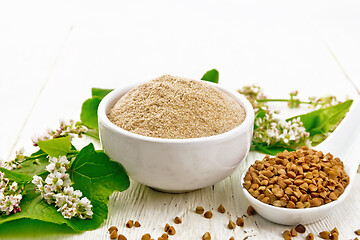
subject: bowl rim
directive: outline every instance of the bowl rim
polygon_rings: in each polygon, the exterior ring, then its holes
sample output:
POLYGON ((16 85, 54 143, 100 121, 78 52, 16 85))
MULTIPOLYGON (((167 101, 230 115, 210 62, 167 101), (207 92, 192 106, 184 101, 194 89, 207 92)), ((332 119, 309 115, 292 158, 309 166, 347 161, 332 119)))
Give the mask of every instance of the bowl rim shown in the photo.
MULTIPOLYGON (((254 120, 254 111, 252 106, 245 96, 233 90, 223 86, 214 83, 201 80, 193 80, 196 81, 200 81, 213 86, 234 99, 234 100, 244 108, 246 115, 244 121, 238 126, 226 132, 219 134, 206 137, 193 138, 177 139, 163 138, 151 137, 138 134, 128 131, 123 129, 111 122, 107 116, 107 109, 110 109, 109 105, 114 104, 125 94, 132 89, 141 84, 148 81, 144 81, 130 84, 115 89, 104 97, 101 101, 98 108, 98 122, 104 126, 117 134, 121 134, 135 139, 149 142, 160 143, 192 143, 207 142, 226 139, 230 137, 237 136, 249 130, 249 124, 253 124, 254 120)), ((251 131, 253 128, 251 126, 251 131)), ((99 132, 101 131, 99 127, 99 132)))

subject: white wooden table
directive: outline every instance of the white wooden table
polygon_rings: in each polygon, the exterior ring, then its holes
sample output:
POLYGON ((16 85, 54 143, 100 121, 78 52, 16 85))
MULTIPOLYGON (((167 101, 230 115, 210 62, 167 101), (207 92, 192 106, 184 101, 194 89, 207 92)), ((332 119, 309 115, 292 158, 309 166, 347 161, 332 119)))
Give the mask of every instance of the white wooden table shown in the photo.
MULTIPOLYGON (((82 102, 89 97, 91 87, 114 88, 136 81, 150 79, 163 74, 170 74, 199 79, 208 69, 217 68, 220 72, 220 83, 235 88, 254 83, 260 84, 269 97, 286 97, 289 92, 296 89, 300 91, 302 97, 335 94, 341 99, 358 97, 360 87, 360 3, 356 1, 303 1, 299 2, 279 1, 167 1, 163 0, 147 1, 114 1, 51 1, 47 0, 19 1, 4 1, 0 1, 0 155, 4 158, 10 158, 18 148, 25 147, 27 154, 33 151, 30 139, 34 134, 57 126, 59 119, 78 119, 82 102)), ((110 216, 98 230, 77 234, 69 233, 62 227, 56 227, 57 235, 43 228, 41 223, 37 228, 19 232, 17 227, 6 231, 0 226, 0 239, 10 239, 14 237, 41 239, 109 239, 107 228, 115 224, 128 239, 140 239, 144 233, 150 233, 156 239, 162 234, 164 223, 171 223, 175 215, 183 218, 183 224, 175 226, 178 233, 170 239, 199 239, 208 230, 215 239, 228 239, 232 236, 238 239, 281 239, 281 234, 287 227, 271 223, 258 215, 245 218, 245 227, 231 231, 226 227, 228 220, 245 214, 248 205, 240 190, 239 177, 244 168, 263 155, 256 153, 251 153, 233 175, 213 186, 185 194, 173 194, 159 193, 133 181, 127 191, 112 195, 109 205, 110 216), (214 208, 214 218, 208 220, 192 212, 198 204, 207 209, 214 208), (128 219, 140 220, 142 227, 138 229, 127 229, 124 225, 128 219), (221 202, 228 212, 222 215, 215 210, 221 202)), ((360 174, 358 174, 352 192, 346 202, 321 221, 307 226, 308 231, 316 233, 338 227, 342 239, 355 239, 354 230, 360 229, 360 174)), ((283 110, 283 116, 290 116, 308 109, 283 110)), ((298 239, 304 239, 306 235, 301 235, 298 239)), ((77 143, 84 144, 86 139, 77 143)))

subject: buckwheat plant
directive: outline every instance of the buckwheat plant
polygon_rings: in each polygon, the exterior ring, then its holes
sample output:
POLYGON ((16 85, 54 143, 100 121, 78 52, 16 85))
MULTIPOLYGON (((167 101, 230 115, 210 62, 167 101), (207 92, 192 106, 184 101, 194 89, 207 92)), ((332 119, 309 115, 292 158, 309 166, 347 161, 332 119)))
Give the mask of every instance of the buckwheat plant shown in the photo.
POLYGON ((71 139, 77 135, 80 139, 88 130, 88 128, 83 125, 77 123, 76 124, 74 120, 70 120, 69 122, 64 121, 60 121, 60 125, 58 130, 53 130, 49 129, 44 135, 38 136, 33 136, 32 140, 35 147, 39 141, 43 141, 51 139, 56 138, 67 136, 70 136, 70 140, 71 139))
POLYGON ((45 181, 40 177, 36 175, 33 178, 32 183, 36 185, 36 191, 40 192, 42 198, 49 204, 55 204, 57 211, 61 213, 65 219, 70 219, 73 217, 78 217, 81 219, 92 218, 93 213, 91 203, 89 199, 85 197, 81 198, 83 194, 80 190, 75 190, 71 187, 72 183, 69 174, 66 172, 69 168, 69 162, 65 156, 58 157, 60 158, 49 157, 50 164, 45 168, 49 173, 45 180, 45 181))
POLYGON ((6 214, 7 215, 19 212, 21 211, 20 204, 22 197, 23 186, 18 186, 18 183, 7 178, 5 178, 5 174, 4 173, 0 171, 0 215, 6 214))
MULTIPOLYGON (((274 99, 267 99, 262 90, 259 86, 253 85, 251 86, 246 86, 239 90, 238 92, 245 95, 252 104, 255 112, 255 125, 253 139, 254 142, 271 146, 278 146, 294 148, 298 148, 305 145, 310 145, 309 137, 310 135, 303 126, 303 124, 299 118, 288 121, 276 117, 276 111, 270 110, 265 103, 274 99)), ((298 94, 296 90, 295 92, 290 93, 290 98, 288 102, 289 107, 296 107, 302 102, 294 97, 298 94)), ((283 101, 280 99, 275 99, 275 101, 283 101)))

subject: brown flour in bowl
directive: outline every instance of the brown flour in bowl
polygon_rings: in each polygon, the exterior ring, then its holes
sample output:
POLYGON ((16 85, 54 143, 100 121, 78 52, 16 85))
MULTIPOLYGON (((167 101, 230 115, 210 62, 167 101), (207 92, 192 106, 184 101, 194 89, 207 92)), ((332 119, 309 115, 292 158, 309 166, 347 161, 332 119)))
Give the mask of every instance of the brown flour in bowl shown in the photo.
POLYGON ((240 125, 245 120, 245 111, 235 100, 216 88, 206 83, 169 75, 165 75, 140 85, 124 94, 113 107, 108 115, 109 120, 121 128, 134 133, 150 137, 179 139, 206 137, 223 133, 228 131, 240 125))

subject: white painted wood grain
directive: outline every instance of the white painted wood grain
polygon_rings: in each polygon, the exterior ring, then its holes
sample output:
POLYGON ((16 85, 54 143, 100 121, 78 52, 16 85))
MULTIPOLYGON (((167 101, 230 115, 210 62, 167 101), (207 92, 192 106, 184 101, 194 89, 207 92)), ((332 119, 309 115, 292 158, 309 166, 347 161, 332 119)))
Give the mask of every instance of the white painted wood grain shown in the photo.
MULTIPOLYGON (((50 2, 36 0, 24 5, 14 23, 8 21, 17 5, 3 2, 0 17, 0 97, 1 107, 6 117, 1 116, 1 153, 6 156, 16 149, 24 146, 29 153, 32 149, 30 139, 32 135, 49 127, 56 127, 59 119, 78 119, 82 102, 89 97, 91 87, 115 88, 136 81, 149 79, 167 73, 199 79, 207 69, 216 68, 220 71, 221 83, 236 88, 248 84, 259 83, 270 97, 286 97, 289 91, 299 89, 303 97, 315 95, 336 94, 341 98, 358 96, 357 91, 345 73, 352 79, 358 74, 357 55, 349 53, 358 51, 358 43, 348 38, 358 36, 349 27, 341 37, 337 36, 337 30, 342 28, 344 22, 356 25, 360 19, 356 10, 359 5, 354 2, 342 4, 331 1, 311 2, 311 8, 304 3, 294 4, 280 1, 265 3, 245 1, 228 1, 220 3, 216 1, 103 1, 89 1, 85 3, 78 1, 50 2), (323 39, 331 45, 333 51, 343 64, 342 69, 333 57, 323 39), (331 30, 335 21, 339 23, 336 32, 331 30)), ((246 160, 232 176, 211 187, 184 194, 173 194, 159 193, 133 181, 128 191, 116 193, 110 199, 108 220, 97 230, 80 234, 64 233, 64 227, 56 228, 60 234, 39 235, 44 230, 40 222, 37 228, 20 233, 15 228, 6 232, 0 229, 0 240, 15 237, 38 239, 110 239, 106 232, 108 226, 115 225, 130 239, 140 239, 143 233, 150 232, 154 238, 160 236, 165 223, 171 223, 175 215, 183 218, 183 224, 175 226, 177 233, 172 239, 199 239, 207 231, 211 232, 213 239, 242 239, 249 235, 253 239, 281 239, 281 234, 287 227, 273 224, 257 215, 245 219, 245 227, 232 231, 225 228, 228 221, 244 214, 248 205, 240 190, 239 177, 245 166, 260 158, 261 154, 251 153, 246 160), (198 204, 206 209, 217 208, 221 202, 227 208, 227 214, 221 214, 214 211, 214 219, 208 220, 192 212, 198 204), (130 219, 139 220, 143 226, 138 229, 128 229, 123 226, 130 219)), ((360 196, 360 178, 358 174, 353 190, 346 202, 322 221, 307 226, 310 231, 329 230, 336 226, 344 239, 354 238, 353 230, 360 228, 360 204, 355 204, 360 196)), ((284 111, 284 116, 306 111, 306 109, 284 111)), ((78 140, 78 147, 86 143, 78 140)))
POLYGON ((58 6, 50 4, 45 1, 38 2, 41 6, 46 7, 46 11, 38 6, 36 6, 29 2, 22 1, 21 4, 14 1, 4 2, 0 2, 0 108, 2 113, 0 120, 0 132, 2 136, 0 139, 0 157, 5 158, 9 157, 9 153, 15 150, 15 142, 18 140, 24 125, 51 75, 56 63, 57 56, 61 50, 63 44, 71 31, 71 26, 66 19, 62 19, 57 11, 61 9, 58 6))

